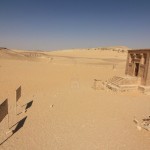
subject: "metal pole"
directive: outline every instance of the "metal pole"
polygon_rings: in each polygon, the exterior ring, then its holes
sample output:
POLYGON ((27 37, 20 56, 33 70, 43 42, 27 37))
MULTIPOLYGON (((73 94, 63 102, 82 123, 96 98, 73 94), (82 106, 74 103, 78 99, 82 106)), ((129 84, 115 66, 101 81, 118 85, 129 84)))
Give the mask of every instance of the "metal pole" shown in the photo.
POLYGON ((8 130, 9 128, 9 113, 8 115, 8 130))

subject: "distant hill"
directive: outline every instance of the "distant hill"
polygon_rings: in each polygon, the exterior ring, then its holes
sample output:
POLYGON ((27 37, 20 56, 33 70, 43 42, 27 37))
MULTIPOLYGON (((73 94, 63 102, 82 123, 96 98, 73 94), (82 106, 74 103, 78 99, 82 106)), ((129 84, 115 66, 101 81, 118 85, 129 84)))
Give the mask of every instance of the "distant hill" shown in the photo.
POLYGON ((130 49, 131 48, 129 48, 125 46, 114 46, 110 47, 105 47, 91 48, 87 49, 90 50, 109 50, 116 51, 125 52, 130 49))
POLYGON ((4 49, 8 49, 4 47, 0 47, 0 50, 4 49))
MULTIPOLYGON (((13 59, 26 60, 30 60, 37 61, 42 59, 40 58, 50 58, 51 56, 51 52, 53 51, 48 51, 32 50, 33 51, 29 50, 14 50, 8 49, 4 47, 0 47, 0 58, 3 59, 13 59)), ((114 46, 110 47, 103 47, 93 48, 89 48, 73 49, 63 50, 65 53, 65 51, 68 52, 74 51, 74 52, 78 50, 80 51, 81 49, 81 51, 86 50, 84 51, 88 50, 95 51, 95 50, 102 51, 106 51, 104 50, 110 51, 108 50, 112 51, 123 52, 128 52, 126 51, 130 49, 129 48, 125 46, 114 46)))
POLYGON ((13 59, 28 60, 37 60, 37 58, 47 57, 49 56, 39 51, 38 53, 38 51, 34 51, 26 50, 27 51, 21 50, 12 50, 5 48, 0 48, 0 58, 9 59, 13 59))

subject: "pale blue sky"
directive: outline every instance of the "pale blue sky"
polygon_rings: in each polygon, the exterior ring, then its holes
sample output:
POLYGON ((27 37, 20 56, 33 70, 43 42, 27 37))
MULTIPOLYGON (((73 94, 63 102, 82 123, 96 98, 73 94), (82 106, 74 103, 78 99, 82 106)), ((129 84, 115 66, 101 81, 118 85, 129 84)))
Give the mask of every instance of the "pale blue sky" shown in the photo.
POLYGON ((10 48, 23 49, 31 49, 52 50, 74 48, 103 47, 106 46, 111 46, 122 45, 127 46, 131 48, 150 48, 150 0, 0 0, 0 47, 2 46, 10 48))

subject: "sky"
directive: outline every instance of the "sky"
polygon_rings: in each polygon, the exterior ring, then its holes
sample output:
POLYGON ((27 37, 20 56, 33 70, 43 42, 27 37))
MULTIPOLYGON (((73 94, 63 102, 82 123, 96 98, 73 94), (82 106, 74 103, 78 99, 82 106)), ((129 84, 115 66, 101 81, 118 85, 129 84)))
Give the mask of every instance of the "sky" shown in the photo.
POLYGON ((5 47, 15 49, 43 50, 57 50, 61 49, 84 48, 98 47, 117 46, 121 45, 130 47, 131 48, 150 48, 150 0, 0 0, 0 47, 5 47))

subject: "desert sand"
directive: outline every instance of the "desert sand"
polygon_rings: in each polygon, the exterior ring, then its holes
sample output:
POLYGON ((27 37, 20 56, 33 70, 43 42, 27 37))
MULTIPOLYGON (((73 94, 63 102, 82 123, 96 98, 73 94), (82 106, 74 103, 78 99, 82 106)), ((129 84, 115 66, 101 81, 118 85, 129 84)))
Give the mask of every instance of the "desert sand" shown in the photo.
POLYGON ((13 50, 0 50, 0 104, 6 99, 8 99, 9 106, 9 127, 14 127, 18 121, 27 116, 23 126, 14 134, 8 133, 8 117, 7 115, 1 123, 0 121, 0 142, 5 141, 0 146, 0 150, 150 150, 150 133, 145 130, 138 130, 133 121, 135 116, 138 120, 150 115, 150 104, 149 95, 144 95, 143 93, 133 92, 114 92, 110 90, 97 90, 93 89, 94 79, 105 81, 109 79, 115 75, 124 76, 126 62, 127 52, 122 52, 110 50, 95 50, 80 49, 76 50, 69 50, 45 52, 13 50), (18 102, 17 111, 16 108, 16 94, 16 90, 20 85, 22 89, 22 95, 18 102), (25 112, 21 113, 25 107, 21 106, 33 100, 32 106, 25 112))

